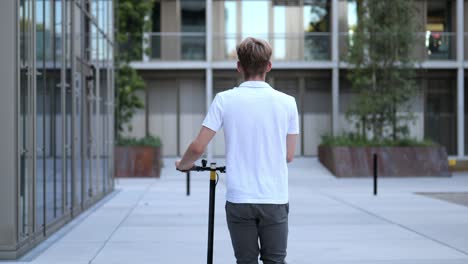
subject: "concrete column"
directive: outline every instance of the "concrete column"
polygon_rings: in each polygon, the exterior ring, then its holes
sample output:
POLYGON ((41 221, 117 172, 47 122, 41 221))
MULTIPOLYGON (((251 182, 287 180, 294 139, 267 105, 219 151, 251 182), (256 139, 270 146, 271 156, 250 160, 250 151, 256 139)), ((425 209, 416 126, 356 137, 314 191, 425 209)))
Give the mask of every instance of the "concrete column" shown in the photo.
POLYGON ((212 31, 214 32, 213 37, 214 37, 213 44, 213 50, 214 54, 212 56, 214 60, 221 60, 225 58, 225 54, 227 53, 225 43, 225 36, 226 32, 225 27, 225 20, 226 16, 224 6, 225 2, 221 1, 215 1, 213 4, 213 8, 212 23, 213 27, 212 31))
POLYGON ((457 74, 457 135, 458 157, 462 157, 465 156, 464 143, 465 126, 464 121, 464 20, 464 0, 457 0, 457 15, 456 13, 457 21, 457 30, 456 34, 457 38, 457 65, 458 69, 457 74))
MULTIPOLYGON (((206 113, 208 113, 209 108, 211 104, 213 96, 213 77, 212 58, 213 36, 213 11, 212 13, 213 5, 213 0, 207 0, 206 3, 206 58, 207 64, 205 81, 206 81, 205 87, 206 91, 206 113)), ((208 161, 211 161, 213 157, 213 147, 211 142, 207 148, 206 153, 207 151, 207 157, 208 161)))
POLYGON ((17 57, 18 45, 17 41, 18 19, 17 1, 0 1, 0 15, 2 22, 0 25, 0 34, 2 37, 2 43, 0 51, 0 62, 2 62, 2 69, 0 72, 0 89, 1 93, 0 100, 0 124, 2 124, 2 135, 0 138, 0 166, 1 170, 0 175, 0 257, 11 257, 15 252, 18 239, 18 218, 17 214, 18 206, 18 187, 17 166, 18 156, 17 137, 18 133, 17 124, 18 107, 17 102, 18 90, 18 62, 17 57))
POLYGON ((213 11, 212 13, 213 7, 213 0, 207 0, 206 3, 206 60, 208 63, 208 68, 212 68, 211 61, 212 63, 212 57, 213 37, 213 11))
POLYGON ((236 25, 236 43, 240 43, 243 39, 242 33, 242 25, 243 17, 242 6, 243 2, 241 1, 236 1, 236 12, 237 16, 236 25))
POLYGON ((161 1, 161 32, 170 33, 173 34, 169 34, 161 35, 161 59, 164 60, 176 61, 181 59, 181 35, 176 33, 181 32, 181 13, 180 0, 175 0, 173 1, 161 1))
POLYGON ((337 136, 338 132, 339 118, 339 44, 339 25, 338 0, 332 0, 332 25, 331 38, 332 36, 331 54, 333 66, 332 71, 332 130, 332 134, 337 136))
POLYGON ((296 6, 288 6, 285 11, 286 20, 285 21, 286 24, 285 27, 287 33, 293 36, 285 39, 286 52, 285 56, 287 60, 304 60, 304 41, 303 18, 303 11, 302 7, 296 6))

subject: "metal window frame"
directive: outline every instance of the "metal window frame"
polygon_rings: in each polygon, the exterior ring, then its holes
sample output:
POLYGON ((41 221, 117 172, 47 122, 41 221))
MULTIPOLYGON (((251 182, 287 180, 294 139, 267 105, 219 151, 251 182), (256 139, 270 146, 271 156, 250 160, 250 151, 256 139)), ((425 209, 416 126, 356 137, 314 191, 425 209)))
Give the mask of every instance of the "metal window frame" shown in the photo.
MULTIPOLYGON (((16 88, 14 92, 14 127, 15 131, 14 144, 14 162, 15 178, 12 186, 15 190, 12 220, 15 225, 11 227, 15 237, 12 241, 11 252, 0 252, 2 257, 19 256, 57 230, 67 222, 74 218, 74 212, 79 213, 88 208, 90 204, 78 207, 75 195, 77 166, 75 149, 78 143, 76 136, 77 123, 75 93, 71 102, 67 102, 67 89, 71 86, 74 94, 76 91, 74 75, 77 69, 76 64, 74 39, 75 35, 75 16, 78 10, 83 14, 74 0, 51 0, 43 5, 39 5, 37 0, 26 0, 23 7, 18 0, 8 5, 15 12, 12 18, 18 21, 12 29, 12 33, 17 44, 14 48, 14 84, 16 88), (37 12, 45 12, 49 6, 53 16, 53 21, 57 21, 61 17, 61 25, 53 26, 53 32, 61 28, 63 55, 60 61, 55 60, 57 54, 53 54, 55 64, 62 63, 59 74, 60 80, 54 79, 53 84, 44 78, 44 92, 49 91, 53 92, 54 99, 61 99, 61 103, 49 111, 56 115, 56 111, 61 110, 61 125, 54 125, 57 121, 38 120, 39 100, 46 100, 47 92, 43 98, 38 98, 38 78, 40 74, 46 75, 45 60, 38 62, 37 39, 37 24, 42 21, 37 21, 37 12), (52 140, 47 144, 56 144, 53 133, 62 133, 62 146, 56 146, 56 150, 62 151, 61 168, 62 183, 57 183, 61 176, 54 174, 54 212, 46 210, 53 204, 47 204, 48 177, 44 172, 44 181, 40 182, 38 178, 39 161, 46 163, 46 155, 42 161, 38 159, 41 153, 45 153, 47 142, 43 143, 44 150, 37 145, 38 141, 39 123, 45 122, 55 129, 50 135, 43 133, 42 137, 52 140), (68 104, 72 104, 70 121, 68 126, 66 114, 68 104), (20 19, 24 19, 31 22, 21 27, 20 19), (51 212, 55 214, 53 219, 48 224, 47 219, 51 212), (69 196, 68 184, 72 185, 72 197, 69 196), (38 208, 41 198, 44 202, 44 208, 38 208), (71 183, 67 173, 71 165, 71 183), (62 14, 54 13, 61 6, 62 14), (67 78, 70 75, 72 81, 67 85, 67 78), (71 155, 71 162, 68 161, 68 151, 71 155), (62 187, 61 200, 58 192, 62 187), (22 185, 24 189, 24 196, 21 195, 22 185), (71 207, 67 206, 71 198, 71 207), (19 176, 24 172, 24 179, 19 176), (20 7, 24 8, 20 14, 20 7), (72 144, 71 148, 66 143, 72 144), (68 133, 72 133, 71 139, 68 133), (42 210, 43 216, 39 216, 42 210)), ((103 175, 102 190, 98 189, 99 195, 87 201, 93 203, 102 198, 114 187, 112 158, 113 135, 103 134, 112 130, 101 129, 99 125, 97 127, 100 138, 110 139, 102 146, 98 146, 98 151, 105 148, 109 154, 107 175, 103 175)), ((105 48, 107 80, 106 88, 109 94, 105 98, 110 103, 106 105, 109 110, 105 117, 107 127, 113 123, 113 97, 114 87, 112 58, 110 56, 114 47, 111 41, 100 40, 105 42, 105 48)), ((108 3, 107 11, 109 16, 113 11, 114 1, 108 3)), ((102 113, 96 100, 92 107, 97 107, 96 114, 102 113)), ((42 52, 49 48, 43 45, 42 52)), ((50 153, 56 158, 52 148, 50 153)), ((97 188, 102 186, 98 181, 97 188)), ((54 169, 58 174, 58 170, 54 165, 54 169)), ((59 44, 54 39, 54 45, 59 44)), ((97 93, 99 97, 99 85, 97 93)), ((41 129, 46 130, 45 125, 41 129)), ((46 170, 45 166, 41 170, 46 170)))
POLYGON ((457 55, 457 146, 458 158, 462 158, 466 156, 465 153, 465 105, 464 99, 465 87, 464 80, 465 76, 464 61, 464 8, 464 0, 456 0, 456 14, 457 32, 456 36, 457 40, 457 46, 456 48, 457 52, 456 57, 457 55))

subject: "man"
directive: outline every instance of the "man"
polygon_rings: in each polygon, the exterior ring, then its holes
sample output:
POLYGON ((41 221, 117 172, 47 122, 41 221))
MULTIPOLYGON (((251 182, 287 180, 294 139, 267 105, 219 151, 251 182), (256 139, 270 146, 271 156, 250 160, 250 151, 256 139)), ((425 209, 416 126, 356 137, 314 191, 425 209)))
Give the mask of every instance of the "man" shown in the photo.
POLYGON ((246 38, 237 48, 238 61, 237 69, 243 76, 245 81, 238 87, 216 94, 199 134, 189 147, 181 160, 176 162, 176 168, 180 170, 189 170, 203 153, 207 145, 221 127, 224 127, 226 150, 226 215, 237 264, 249 264, 258 263, 259 254, 264 264, 277 263, 285 263, 287 245, 289 204, 288 199, 288 172, 287 163, 293 160, 297 136, 299 132, 297 106, 294 98, 275 90, 265 82, 266 75, 271 69, 272 65, 270 61, 272 50, 268 43, 260 39, 246 38))

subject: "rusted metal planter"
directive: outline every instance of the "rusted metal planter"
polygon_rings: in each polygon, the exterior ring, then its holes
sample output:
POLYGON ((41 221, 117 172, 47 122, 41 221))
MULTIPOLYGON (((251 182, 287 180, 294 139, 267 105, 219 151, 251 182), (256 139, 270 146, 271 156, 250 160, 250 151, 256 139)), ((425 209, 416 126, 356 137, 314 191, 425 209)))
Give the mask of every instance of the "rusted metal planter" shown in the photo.
POLYGON ((378 175, 386 177, 414 177, 421 176, 444 177, 452 176, 449 170, 447 153, 444 147, 437 146, 429 147, 343 147, 325 146, 321 145, 318 149, 319 157, 320 162, 332 172, 337 177, 369 177, 373 175, 373 154, 378 154, 378 175))
POLYGON ((115 177, 153 177, 160 178, 162 164, 161 157, 161 147, 126 146, 124 147, 116 146, 114 147, 115 171, 115 177))

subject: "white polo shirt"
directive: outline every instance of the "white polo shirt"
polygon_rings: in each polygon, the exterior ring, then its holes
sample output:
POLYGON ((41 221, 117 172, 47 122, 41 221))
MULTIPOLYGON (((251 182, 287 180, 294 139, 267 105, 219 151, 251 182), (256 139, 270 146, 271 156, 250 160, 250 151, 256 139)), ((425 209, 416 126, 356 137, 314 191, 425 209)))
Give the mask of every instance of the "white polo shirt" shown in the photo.
POLYGON ((248 81, 232 89, 217 94, 202 125, 216 132, 223 126, 226 150, 226 185, 227 189, 226 200, 233 203, 242 203, 283 204, 288 203, 288 171, 286 159, 286 140, 287 134, 299 134, 299 126, 297 106, 294 98, 274 89, 266 82, 258 81, 248 81))

